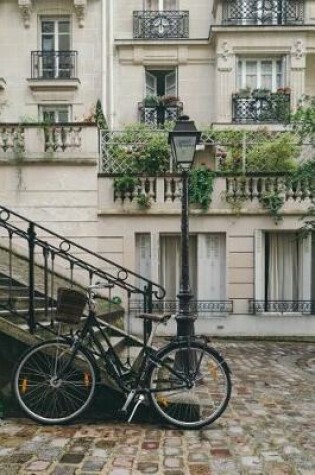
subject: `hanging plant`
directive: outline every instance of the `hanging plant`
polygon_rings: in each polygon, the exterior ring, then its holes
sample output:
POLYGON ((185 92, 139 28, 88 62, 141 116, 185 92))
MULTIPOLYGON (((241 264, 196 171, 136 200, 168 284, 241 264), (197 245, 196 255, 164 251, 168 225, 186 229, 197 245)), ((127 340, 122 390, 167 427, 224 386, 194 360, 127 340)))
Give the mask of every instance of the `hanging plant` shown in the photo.
POLYGON ((280 215, 280 211, 284 204, 284 197, 280 196, 279 192, 275 191, 271 191, 273 192, 267 192, 263 194, 260 198, 260 201, 264 208, 268 209, 268 210, 276 223, 280 222, 283 218, 281 214, 280 215))
POLYGON ((190 171, 189 176, 189 203, 194 204, 200 205, 205 212, 209 207, 211 203, 212 199, 212 195, 214 184, 214 179, 215 175, 214 172, 205 167, 196 167, 190 171))

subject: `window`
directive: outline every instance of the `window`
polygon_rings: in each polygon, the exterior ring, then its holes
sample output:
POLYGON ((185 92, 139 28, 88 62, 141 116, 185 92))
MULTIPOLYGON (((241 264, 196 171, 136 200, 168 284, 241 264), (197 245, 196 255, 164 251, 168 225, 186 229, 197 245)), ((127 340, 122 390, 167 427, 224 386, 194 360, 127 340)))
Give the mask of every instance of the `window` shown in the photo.
POLYGON ((145 6, 146 10, 153 11, 165 11, 176 10, 177 4, 177 0, 146 0, 145 6))
POLYGON ((70 110, 69 106, 61 105, 53 105, 49 106, 41 106, 40 109, 40 119, 44 121, 46 123, 65 123, 69 122, 70 118, 70 110))
POLYGON ((240 59, 238 62, 238 88, 243 89, 248 87, 251 89, 258 89, 263 88, 275 91, 284 85, 284 64, 283 59, 263 59, 259 60, 253 59, 240 59))
POLYGON ((265 311, 275 312, 276 311, 304 311, 303 306, 299 306, 295 305, 298 301, 302 302, 311 300, 311 276, 312 272, 311 251, 311 241, 310 237, 302 239, 299 234, 294 232, 269 232, 257 231, 255 242, 255 299, 265 303, 265 311))
MULTIPOLYGON (((190 285, 195 300, 214 300, 218 301, 226 299, 226 261, 225 238, 224 234, 200 234, 190 236, 189 244, 190 248, 189 256, 190 262, 190 285)), ((160 282, 167 290, 166 300, 175 300, 180 287, 181 271, 181 244, 179 235, 162 235, 160 239, 160 282)))
POLYGON ((70 51, 70 21, 66 18, 61 19, 42 19, 41 24, 41 40, 42 62, 42 77, 47 79, 62 78, 70 78, 72 75, 72 66, 73 58, 70 51))
POLYGON ((145 82, 146 96, 156 95, 161 96, 165 95, 170 96, 177 96, 177 78, 176 69, 168 70, 151 70, 147 69, 145 73, 145 82))

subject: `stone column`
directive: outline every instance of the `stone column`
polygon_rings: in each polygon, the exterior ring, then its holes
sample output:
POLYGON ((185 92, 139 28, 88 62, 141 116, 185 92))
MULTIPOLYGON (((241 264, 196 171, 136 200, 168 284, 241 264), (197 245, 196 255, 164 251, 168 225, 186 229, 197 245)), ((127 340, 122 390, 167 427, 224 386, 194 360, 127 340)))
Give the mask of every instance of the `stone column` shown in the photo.
POLYGON ((295 41, 291 48, 290 78, 291 94, 291 109, 295 110, 300 99, 305 92, 305 77, 306 61, 305 46, 303 40, 299 39, 300 40, 295 41))
POLYGON ((231 122, 232 118, 232 94, 235 88, 235 57, 231 45, 226 41, 219 43, 216 58, 216 95, 215 99, 216 109, 216 122, 231 122))

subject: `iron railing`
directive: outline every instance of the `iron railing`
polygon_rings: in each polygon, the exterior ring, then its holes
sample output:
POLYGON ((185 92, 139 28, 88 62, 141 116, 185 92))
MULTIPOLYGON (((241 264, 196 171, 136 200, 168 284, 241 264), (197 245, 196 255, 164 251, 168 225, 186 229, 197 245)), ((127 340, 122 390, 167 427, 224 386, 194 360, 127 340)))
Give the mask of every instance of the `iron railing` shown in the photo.
POLYGON ((287 25, 304 24, 304 0, 224 0, 223 4, 222 21, 223 25, 287 25))
POLYGON ((142 103, 140 103, 138 107, 139 117, 139 121, 148 125, 158 126, 162 126, 168 121, 176 121, 183 111, 183 102, 178 102, 171 106, 147 106, 142 103))
POLYGON ((233 122, 244 123, 253 122, 258 123, 262 122, 273 123, 281 123, 289 121, 290 109, 290 94, 271 93, 267 95, 243 97, 238 94, 232 94, 232 118, 233 122))
POLYGON ((0 206, 0 272, 8 278, 9 284, 6 291, 6 304, 0 304, 3 308, 12 309, 10 302, 14 299, 12 281, 23 282, 28 290, 28 310, 26 320, 32 333, 38 323, 35 317, 35 296, 41 295, 44 299, 43 310, 46 321, 53 325, 54 313, 52 303, 56 301, 57 289, 60 284, 65 285, 65 279, 69 287, 81 286, 83 289, 98 280, 108 284, 108 302, 123 302, 127 305, 132 296, 137 296, 143 311, 152 312, 152 300, 165 297, 165 291, 161 286, 142 276, 86 248, 81 245, 46 228, 16 213, 5 207, 0 206))
MULTIPOLYGON (((206 318, 233 313, 233 300, 196 300, 194 299, 189 302, 189 312, 195 315, 200 318, 206 318)), ((162 313, 168 313, 177 314, 179 311, 179 300, 166 300, 163 299, 159 300, 152 300, 152 308, 153 312, 162 313)), ((130 310, 136 314, 141 311, 140 301, 136 300, 132 300, 130 310)))
POLYGON ((260 314, 265 312, 285 314, 289 313, 297 313, 303 315, 315 315, 315 300, 259 300, 249 299, 249 312, 252 314, 260 314))
POLYGON ((136 39, 163 39, 172 38, 176 39, 183 38, 189 38, 189 11, 133 11, 133 37, 136 39))
POLYGON ((77 51, 31 51, 31 79, 72 79, 77 78, 77 57, 78 55, 77 51))

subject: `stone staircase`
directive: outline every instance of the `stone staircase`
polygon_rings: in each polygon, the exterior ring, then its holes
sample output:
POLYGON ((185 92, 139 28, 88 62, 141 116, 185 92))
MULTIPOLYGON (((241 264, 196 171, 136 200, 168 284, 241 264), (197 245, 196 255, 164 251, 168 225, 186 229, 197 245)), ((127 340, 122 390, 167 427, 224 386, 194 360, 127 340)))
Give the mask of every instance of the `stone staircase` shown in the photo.
MULTIPOLYGON (((19 343, 18 347, 21 348, 20 354, 28 347, 50 338, 54 338, 58 329, 59 324, 51 322, 56 314, 56 301, 49 302, 48 312, 46 304, 48 299, 39 291, 35 291, 34 304, 34 311, 37 324, 36 330, 33 334, 29 332, 28 318, 29 292, 28 286, 19 281, 10 278, 3 274, 0 274, 0 336, 5 335, 15 346, 19 343)), ((111 335, 111 343, 123 362, 129 361, 131 365, 139 356, 141 340, 134 336, 130 335, 122 329, 125 310, 116 304, 114 309, 107 305, 107 310, 104 311, 107 302, 102 301, 97 305, 103 309, 103 313, 98 313, 98 321, 103 329, 105 329, 111 335)), ((98 356, 95 357, 100 367, 101 383, 110 387, 116 390, 120 390, 109 377, 103 365, 98 356)), ((83 317, 79 325, 72 328, 68 325, 63 324, 62 332, 67 333, 72 330, 76 331, 84 322, 87 317, 83 317)), ((97 335, 104 349, 107 350, 107 345, 100 332, 97 335)), ((12 361, 8 353, 8 361, 12 363, 12 367, 17 359, 15 350, 14 354, 14 361, 12 361)), ((1 392, 1 380, 0 382, 0 394, 1 392)), ((63 285, 66 286, 66 280, 63 285)), ((93 350, 93 346, 89 347, 93 350)))

